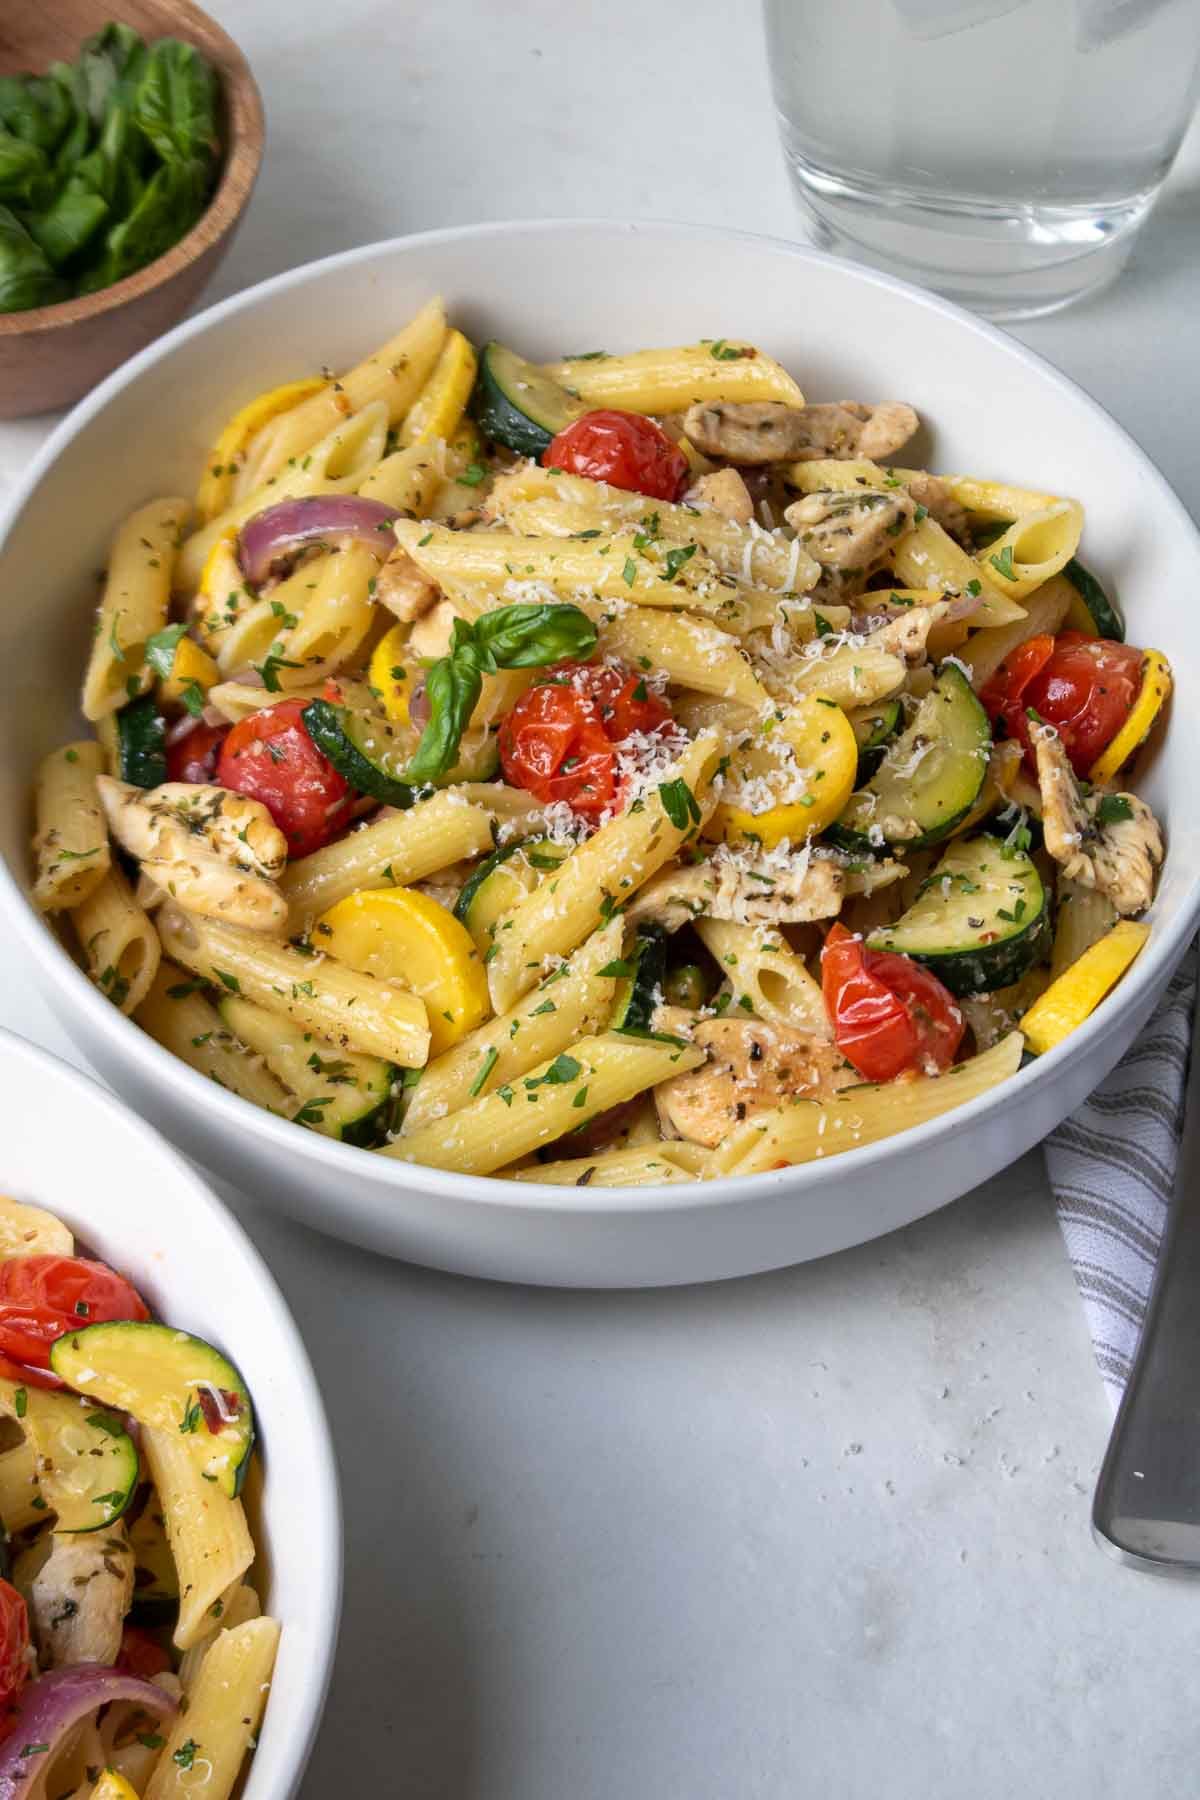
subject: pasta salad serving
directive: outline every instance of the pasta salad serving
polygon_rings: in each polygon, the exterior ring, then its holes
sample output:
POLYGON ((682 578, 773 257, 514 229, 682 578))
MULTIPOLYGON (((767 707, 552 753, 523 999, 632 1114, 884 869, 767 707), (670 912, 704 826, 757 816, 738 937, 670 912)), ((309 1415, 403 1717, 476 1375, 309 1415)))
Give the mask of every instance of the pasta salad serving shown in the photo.
POLYGON ((3 1575, 0 1579, 0 1793, 7 1800, 156 1800, 201 1790, 208 1800, 228 1800, 265 1712, 279 1634, 246 1577, 256 1556, 240 1496, 255 1442, 252 1403, 236 1366, 212 1345, 155 1319, 125 1277, 78 1250, 67 1227, 48 1211, 0 1198, 0 1518, 4 1530, 3 1575))
POLYGON ((737 338, 532 364, 505 344, 472 345, 433 299, 388 343, 350 371, 306 376, 252 398, 227 423, 194 498, 153 498, 117 527, 100 593, 81 706, 93 733, 45 758, 36 794, 35 901, 68 924, 82 964, 110 1000, 195 1070, 296 1125, 404 1163, 574 1185, 673 1183, 800 1164, 884 1138, 984 1094, 1086 1020, 1140 951, 1164 846, 1159 824, 1126 775, 1171 691, 1164 655, 1126 644, 1119 606, 1077 556, 1084 514, 1077 499, 914 465, 919 416, 903 402, 810 402, 777 360, 737 338))

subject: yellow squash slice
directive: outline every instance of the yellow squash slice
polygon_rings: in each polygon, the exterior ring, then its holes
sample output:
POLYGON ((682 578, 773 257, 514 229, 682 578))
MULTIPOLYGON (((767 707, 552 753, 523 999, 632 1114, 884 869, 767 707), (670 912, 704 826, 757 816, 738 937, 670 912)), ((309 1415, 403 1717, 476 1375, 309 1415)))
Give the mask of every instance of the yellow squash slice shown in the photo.
POLYGON ((361 972, 403 984, 424 1000, 428 1011, 432 1055, 440 1054, 483 1021, 489 1009, 488 987, 482 959, 466 928, 444 907, 427 895, 411 889, 398 888, 358 892, 335 904, 317 921, 312 942, 336 959, 361 972))
POLYGON ((732 753, 733 770, 758 779, 768 787, 778 786, 786 798, 776 805, 758 811, 730 803, 719 804, 705 835, 730 840, 757 839, 769 850, 785 839, 801 845, 810 833, 820 833, 841 814, 854 788, 858 753, 854 731, 843 709, 822 696, 810 695, 794 704, 768 737, 742 754, 732 753), (770 739, 783 740, 791 754, 783 758, 770 739))
POLYGON ((158 686, 159 701, 164 707, 177 708, 188 705, 186 695, 198 688, 203 696, 221 679, 218 665, 211 655, 191 638, 183 636, 176 645, 170 674, 160 679, 158 686))
POLYGON ((477 368, 476 354, 468 339, 458 330, 450 330, 427 384, 418 395, 399 429, 399 448, 435 439, 449 442, 463 415, 474 385, 477 368))
POLYGON ((384 712, 389 720, 404 725, 409 725, 409 693, 413 685, 414 670, 407 656, 409 627, 397 622, 380 640, 371 656, 368 673, 369 686, 379 695, 384 712))
POLYGON ((1147 924, 1126 920, 1118 922, 1045 990, 1023 1017, 1020 1027, 1029 1049, 1038 1055, 1047 1053, 1085 1021, 1138 955, 1150 934, 1147 924))
POLYGON ((1088 772, 1088 780, 1094 784, 1109 781, 1114 777, 1147 737, 1172 688, 1172 678, 1169 664, 1160 651, 1148 649, 1143 652, 1142 682, 1130 714, 1121 728, 1088 772))
POLYGON ((196 502, 202 523, 207 523, 221 514, 231 504, 233 483, 239 459, 253 436, 268 422, 329 385, 322 378, 310 378, 285 384, 260 394, 239 410, 226 424, 207 458, 205 472, 198 488, 196 502))

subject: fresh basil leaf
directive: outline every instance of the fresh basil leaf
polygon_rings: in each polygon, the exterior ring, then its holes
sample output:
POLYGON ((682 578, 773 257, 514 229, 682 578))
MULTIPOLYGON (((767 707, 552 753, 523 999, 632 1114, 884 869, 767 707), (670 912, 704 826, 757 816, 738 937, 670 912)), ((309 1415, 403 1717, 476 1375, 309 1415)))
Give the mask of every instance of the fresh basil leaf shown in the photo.
POLYGON ((192 45, 166 37, 150 46, 132 93, 132 116, 137 127, 165 163, 184 163, 213 157, 217 146, 216 117, 216 84, 213 69, 192 45))
POLYGON ((596 629, 587 615, 571 604, 548 603, 541 605, 517 605, 496 609, 483 615, 475 624, 475 639, 498 668, 510 669, 544 666, 566 658, 583 659, 591 655, 596 643, 596 629))
POLYGON ((101 126, 115 90, 132 62, 145 47, 138 33, 126 24, 109 21, 101 30, 85 41, 81 48, 77 64, 84 89, 88 113, 96 126, 101 126))
POLYGON ((177 623, 166 627, 148 637, 145 646, 145 661, 156 674, 165 679, 170 677, 173 670, 177 646, 186 631, 186 623, 177 623))
POLYGON ((159 168, 145 186, 128 216, 108 230, 103 258, 80 282, 80 292, 91 292, 117 282, 161 256, 189 230, 203 211, 206 173, 200 164, 177 163, 159 168))
POLYGON ((35 213, 27 212, 24 221, 28 230, 55 269, 61 270, 78 259, 110 216, 110 207, 100 195, 91 191, 85 183, 73 176, 44 210, 35 213))
POLYGON ((62 85, 49 76, 7 75, 0 78, 0 125, 17 137, 50 155, 62 140, 71 122, 73 109, 70 97, 62 85))
POLYGON ((27 142, 0 126, 0 199, 7 201, 27 202, 33 197, 37 184, 45 181, 49 171, 45 153, 35 144, 27 142))
POLYGON ((426 676, 426 692, 430 707, 430 716, 414 755, 405 771, 405 777, 415 783, 430 781, 446 773, 456 761, 462 736, 482 692, 482 674, 479 657, 473 645, 461 643, 451 655, 438 659, 426 676))
POLYGON ((0 204, 0 313, 19 311, 55 303, 67 296, 67 285, 55 274, 44 252, 8 208, 0 204))

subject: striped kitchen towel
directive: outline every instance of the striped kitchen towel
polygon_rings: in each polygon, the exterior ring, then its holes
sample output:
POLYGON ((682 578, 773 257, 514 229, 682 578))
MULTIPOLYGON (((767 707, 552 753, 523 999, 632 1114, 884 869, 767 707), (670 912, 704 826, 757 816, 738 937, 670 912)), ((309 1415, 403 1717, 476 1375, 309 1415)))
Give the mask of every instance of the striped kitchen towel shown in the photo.
POLYGON ((1197 947, 1193 944, 1146 1029, 1115 1070, 1080 1109, 1045 1140, 1046 1164, 1063 1234, 1087 1316, 1097 1363, 1115 1406, 1120 1399, 1135 1353, 1174 1181, 1197 984, 1197 947))

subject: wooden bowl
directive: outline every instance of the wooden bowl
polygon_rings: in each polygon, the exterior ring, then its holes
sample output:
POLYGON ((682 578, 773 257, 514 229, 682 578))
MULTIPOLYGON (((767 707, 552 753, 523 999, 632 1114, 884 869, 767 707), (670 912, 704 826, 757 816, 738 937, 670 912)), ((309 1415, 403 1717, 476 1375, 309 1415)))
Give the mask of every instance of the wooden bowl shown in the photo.
POLYGON ((264 121, 260 94, 244 56, 220 26, 190 0, 26 0, 26 4, 0 5, 0 73, 43 72, 55 59, 74 60, 82 42, 112 18, 128 24, 148 39, 170 35, 192 42, 214 66, 220 82, 222 154, 218 183, 208 209, 190 232, 160 258, 109 288, 51 306, 0 315, 0 418, 13 418, 63 407, 80 399, 117 366, 176 323, 208 282, 229 246, 253 188, 263 153, 264 121))

